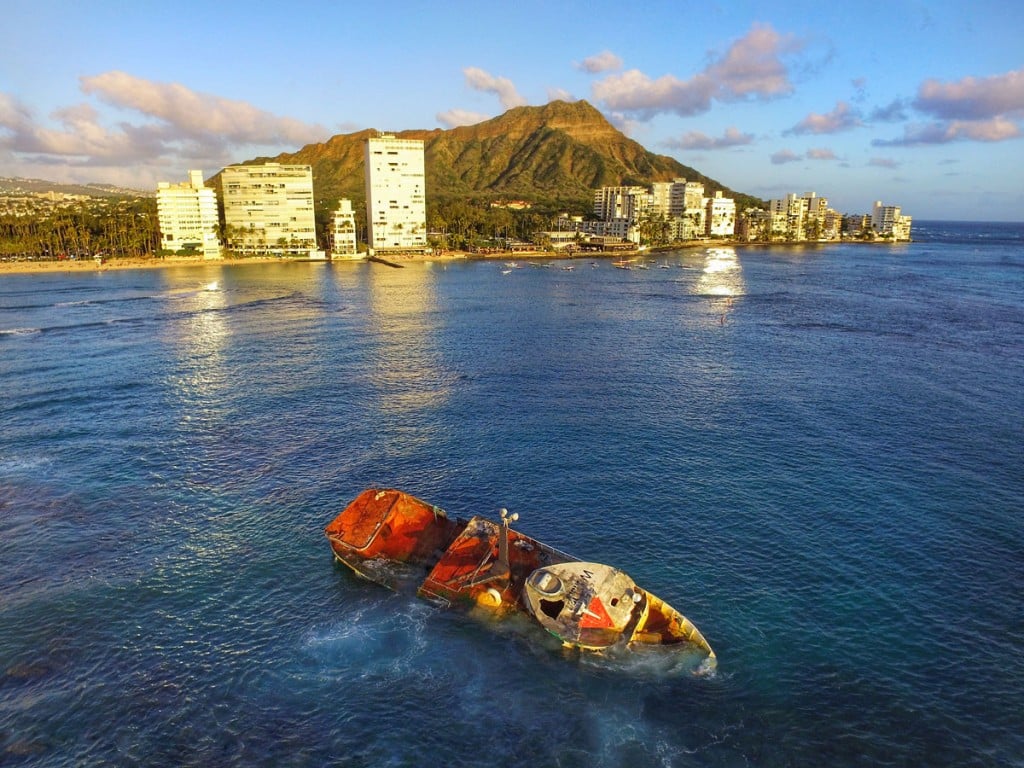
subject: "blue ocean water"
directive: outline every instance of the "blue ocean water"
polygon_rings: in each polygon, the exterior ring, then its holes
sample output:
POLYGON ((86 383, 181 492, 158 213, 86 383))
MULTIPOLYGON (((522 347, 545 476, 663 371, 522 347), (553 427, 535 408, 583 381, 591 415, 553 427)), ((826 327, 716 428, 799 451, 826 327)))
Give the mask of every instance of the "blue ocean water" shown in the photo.
POLYGON ((645 269, 615 270, 610 261, 543 262, 383 265, 299 263, 0 277, 0 763, 13 765, 338 766, 529 766, 1024 765, 1024 226, 916 222, 914 244, 688 250, 656 255, 645 269), (519 512, 518 529, 583 558, 615 564, 693 619, 719 655, 718 674, 699 678, 663 654, 610 659, 564 655, 524 622, 492 626, 359 581, 334 563, 321 530, 359 490, 374 485, 400 487, 459 515, 519 512))

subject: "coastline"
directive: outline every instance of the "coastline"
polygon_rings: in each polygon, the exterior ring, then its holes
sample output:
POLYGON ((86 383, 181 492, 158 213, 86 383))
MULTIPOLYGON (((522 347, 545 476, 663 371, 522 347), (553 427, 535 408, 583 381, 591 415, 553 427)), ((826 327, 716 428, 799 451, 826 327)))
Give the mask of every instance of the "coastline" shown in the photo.
MULTIPOLYGON (((234 266, 294 263, 335 263, 331 260, 325 260, 291 257, 247 257, 245 258, 215 259, 208 260, 177 258, 126 258, 110 259, 98 265, 94 260, 30 261, 0 262, 0 276, 7 274, 75 273, 114 271, 138 269, 184 268, 211 266, 234 266)), ((523 253, 479 254, 464 252, 448 252, 432 255, 398 255, 388 257, 398 264, 429 261, 474 260, 493 260, 498 259, 551 257, 552 255, 540 251, 523 253)), ((368 260, 365 256, 357 259, 338 259, 336 263, 361 263, 368 260)))
MULTIPOLYGON (((693 241, 641 250, 621 251, 579 251, 572 253, 553 253, 545 251, 527 251, 479 253, 460 251, 448 251, 432 254, 395 254, 376 261, 394 262, 393 266, 401 266, 405 263, 432 262, 460 260, 495 260, 538 259, 635 258, 639 256, 659 254, 670 251, 695 249, 705 247, 747 247, 751 246, 786 247, 801 247, 831 245, 837 243, 879 244, 878 240, 869 242, 848 240, 830 242, 767 243, 756 241, 721 240, 717 241, 693 241)), ((294 263, 334 263, 329 259, 324 260, 293 257, 269 256, 203 260, 191 258, 147 258, 135 257, 111 259, 98 264, 93 260, 30 261, 0 262, 0 276, 8 274, 73 273, 145 269, 177 268, 294 263)), ((357 259, 337 259, 337 263, 359 263, 373 260, 364 255, 357 259)))
POLYGON ((206 260, 177 258, 142 258, 134 257, 107 260, 98 265, 94 260, 28 261, 0 262, 0 274, 74 273, 181 267, 190 267, 281 263, 292 259, 273 257, 206 260))

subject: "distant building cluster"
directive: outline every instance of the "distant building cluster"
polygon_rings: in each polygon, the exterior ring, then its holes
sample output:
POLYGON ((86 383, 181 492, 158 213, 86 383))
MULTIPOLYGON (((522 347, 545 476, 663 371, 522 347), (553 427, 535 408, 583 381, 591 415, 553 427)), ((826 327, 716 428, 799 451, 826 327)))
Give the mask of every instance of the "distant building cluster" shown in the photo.
MULTIPOLYGON (((612 250, 648 245, 657 246, 708 239, 732 239, 749 242, 826 242, 847 239, 909 241, 912 221, 897 207, 876 202, 870 214, 844 215, 830 207, 827 199, 812 192, 770 200, 766 210, 751 208, 739 214, 735 201, 719 191, 707 197, 703 183, 679 178, 645 186, 606 186, 594 191, 593 218, 561 216, 555 230, 538 233, 537 239, 553 249, 612 250)), ((268 164, 229 166, 222 171, 220 209, 215 191, 204 185, 201 171, 190 171, 185 183, 160 182, 156 193, 162 251, 191 254, 210 259, 222 257, 222 242, 236 254, 324 257, 317 244, 312 169, 309 165, 268 164)), ((427 252, 426 200, 424 142, 379 133, 365 144, 366 240, 370 254, 427 252)), ((352 201, 343 198, 330 216, 326 244, 333 258, 358 258, 358 232, 352 201)), ((497 206, 524 209, 530 206, 522 201, 504 201, 497 206)))
POLYGON ((703 183, 677 180, 655 183, 650 188, 639 186, 606 186, 594 192, 593 220, 565 216, 560 219, 557 230, 543 233, 546 240, 557 249, 624 243, 660 245, 714 238, 764 242, 824 242, 851 239, 906 241, 910 239, 911 218, 902 214, 899 206, 885 206, 876 201, 872 213, 859 216, 843 215, 830 207, 827 199, 812 192, 799 196, 792 194, 768 202, 767 210, 752 208, 738 214, 735 201, 716 191, 712 197, 705 196, 703 183))
MULTIPOLYGON (((209 259, 222 258, 222 237, 229 249, 243 255, 284 255, 323 258, 317 244, 312 169, 310 165, 287 165, 270 162, 261 164, 230 166, 222 170, 220 211, 215 190, 204 185, 201 171, 190 170, 187 183, 158 183, 157 204, 162 251, 191 254, 209 259)), ((368 140, 366 147, 367 238, 371 251, 387 253, 427 250, 425 173, 423 140, 399 139, 388 133, 368 140)), ((331 215, 328 238, 333 259, 358 257, 355 214, 351 200, 343 198, 331 215)))
POLYGON ((912 217, 902 215, 900 206, 885 206, 879 201, 875 202, 872 214, 859 215, 841 214, 829 206, 827 199, 811 192, 799 197, 795 194, 769 201, 768 210, 750 209, 741 216, 737 227, 736 238, 745 241, 778 242, 826 242, 847 239, 910 241, 912 217))
POLYGON ((706 197, 703 183, 678 178, 670 182, 656 182, 649 188, 637 186, 603 187, 594 192, 594 211, 597 220, 581 222, 579 232, 598 237, 616 237, 638 244, 644 241, 658 241, 671 242, 693 240, 705 237, 732 237, 737 216, 735 201, 717 192, 711 197, 706 197))
POLYGON ((594 192, 593 220, 566 216, 559 220, 557 230, 543 233, 544 238, 556 249, 578 247, 584 249, 597 246, 606 250, 615 243, 658 244, 696 240, 708 237, 728 238, 733 236, 736 223, 736 202, 716 191, 712 197, 706 197, 703 183, 678 178, 670 182, 656 182, 649 188, 641 186, 608 186, 600 188, 594 192))

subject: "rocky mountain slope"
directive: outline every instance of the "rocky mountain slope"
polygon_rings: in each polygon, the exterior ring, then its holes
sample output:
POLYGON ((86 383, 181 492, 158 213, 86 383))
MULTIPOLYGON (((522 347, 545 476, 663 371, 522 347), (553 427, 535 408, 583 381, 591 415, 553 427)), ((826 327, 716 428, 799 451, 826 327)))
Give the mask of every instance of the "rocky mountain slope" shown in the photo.
MULTIPOLYGON (((642 185, 679 178, 703 182, 708 195, 719 189, 739 203, 757 201, 732 190, 672 158, 652 153, 613 127, 600 112, 586 101, 555 101, 539 107, 518 107, 483 123, 449 129, 395 131, 397 137, 424 140, 428 197, 439 199, 466 197, 556 202, 589 206, 596 188, 608 185, 642 185)), ((345 196, 361 202, 364 198, 363 150, 366 139, 378 132, 368 130, 335 136, 323 143, 307 145, 298 151, 246 162, 272 161, 312 165, 317 200, 333 201, 345 196)))

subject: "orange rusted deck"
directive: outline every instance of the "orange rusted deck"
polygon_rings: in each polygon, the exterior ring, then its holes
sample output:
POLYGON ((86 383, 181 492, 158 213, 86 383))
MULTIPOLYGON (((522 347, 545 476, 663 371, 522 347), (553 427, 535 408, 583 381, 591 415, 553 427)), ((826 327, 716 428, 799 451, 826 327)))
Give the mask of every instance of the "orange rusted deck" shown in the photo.
POLYGON ((429 566, 435 561, 461 530, 464 523, 450 520, 443 510, 397 490, 368 489, 351 502, 342 513, 326 527, 325 533, 336 556, 358 572, 363 573, 358 566, 367 560, 382 559, 394 562, 429 566))
POLYGON ((573 557, 515 531, 508 530, 508 571, 501 567, 499 556, 500 525, 480 517, 473 517, 434 566, 418 591, 421 597, 448 604, 480 605, 499 613, 519 610, 519 600, 526 579, 536 568, 549 564, 571 561, 573 557))

